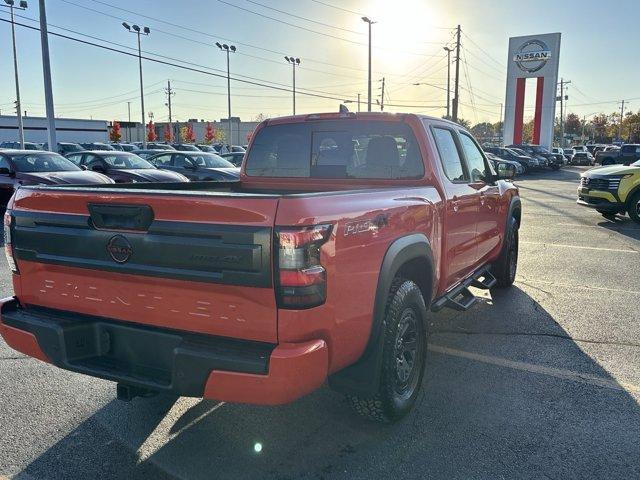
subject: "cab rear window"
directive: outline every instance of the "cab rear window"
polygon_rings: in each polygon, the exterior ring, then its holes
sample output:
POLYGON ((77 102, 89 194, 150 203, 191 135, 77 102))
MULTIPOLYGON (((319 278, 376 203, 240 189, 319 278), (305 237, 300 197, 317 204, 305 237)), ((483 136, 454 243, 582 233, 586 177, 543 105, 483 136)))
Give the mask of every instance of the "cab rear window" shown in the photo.
POLYGON ((416 139, 410 127, 406 124, 398 122, 345 120, 310 122, 265 126, 256 136, 245 162, 245 172, 248 176, 263 177, 402 179, 421 178, 424 174, 423 162, 416 139))

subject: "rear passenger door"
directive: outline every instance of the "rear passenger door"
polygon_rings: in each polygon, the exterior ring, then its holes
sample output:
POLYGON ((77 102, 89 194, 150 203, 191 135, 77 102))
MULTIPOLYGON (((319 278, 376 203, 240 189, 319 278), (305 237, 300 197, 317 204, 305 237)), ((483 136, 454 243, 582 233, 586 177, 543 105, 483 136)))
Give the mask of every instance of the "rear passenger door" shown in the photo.
POLYGON ((482 264, 494 253, 501 243, 501 236, 504 230, 499 228, 499 205, 500 195, 498 187, 494 182, 492 173, 481 149, 470 135, 463 131, 459 131, 459 136, 470 177, 470 187, 477 191, 478 205, 478 211, 476 224, 477 256, 475 262, 475 266, 482 264))
POLYGON ((454 129, 447 126, 433 125, 431 128, 444 174, 443 185, 446 193, 444 217, 443 277, 448 288, 462 280, 470 274, 475 265, 477 257, 476 224, 479 204, 479 193, 477 188, 472 184, 466 164, 463 159, 462 148, 459 142, 457 133, 454 129))

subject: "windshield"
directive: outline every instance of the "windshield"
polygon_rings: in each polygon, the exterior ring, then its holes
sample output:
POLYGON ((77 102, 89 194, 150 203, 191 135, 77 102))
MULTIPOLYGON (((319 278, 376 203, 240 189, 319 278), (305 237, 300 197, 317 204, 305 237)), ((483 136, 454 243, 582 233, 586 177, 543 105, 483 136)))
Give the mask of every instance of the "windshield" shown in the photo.
POLYGON ((631 164, 631 166, 638 167, 640 167, 640 160, 637 161, 631 164))
POLYGON ((46 172, 75 171, 82 170, 66 158, 54 153, 40 153, 38 154, 32 154, 16 155, 11 157, 16 171, 25 173, 46 172))
POLYGON ((109 166, 110 168, 117 169, 151 169, 155 168, 152 164, 138 156, 133 154, 123 152, 121 153, 117 153, 105 155, 101 157, 109 166))
POLYGON ((70 153, 73 152, 79 152, 84 150, 80 145, 74 144, 60 144, 61 149, 65 151, 70 153))
POLYGON ((212 168, 234 168, 234 165, 228 161, 217 155, 212 153, 201 153, 203 154, 189 156, 192 161, 199 166, 203 167, 212 168))
POLYGON ((536 153, 540 154, 540 153, 544 154, 545 153, 549 153, 549 152, 546 148, 539 146, 532 146, 531 149, 536 153))
POLYGON ((175 148, 180 151, 196 151, 196 152, 200 151, 195 145, 179 144, 178 145, 174 145, 175 148))

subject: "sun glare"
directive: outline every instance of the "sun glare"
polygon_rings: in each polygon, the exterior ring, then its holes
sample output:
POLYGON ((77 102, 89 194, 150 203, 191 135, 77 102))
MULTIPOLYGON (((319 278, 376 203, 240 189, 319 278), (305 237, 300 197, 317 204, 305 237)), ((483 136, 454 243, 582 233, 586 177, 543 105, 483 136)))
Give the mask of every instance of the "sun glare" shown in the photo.
POLYGON ((420 53, 433 50, 428 42, 445 40, 443 36, 444 31, 432 26, 442 26, 442 21, 436 7, 432 3, 425 0, 375 0, 363 10, 371 13, 371 17, 376 23, 374 27, 374 44, 385 48, 379 51, 378 59, 386 62, 393 62, 395 67, 402 67, 415 62, 416 56, 402 54, 401 51, 420 53))

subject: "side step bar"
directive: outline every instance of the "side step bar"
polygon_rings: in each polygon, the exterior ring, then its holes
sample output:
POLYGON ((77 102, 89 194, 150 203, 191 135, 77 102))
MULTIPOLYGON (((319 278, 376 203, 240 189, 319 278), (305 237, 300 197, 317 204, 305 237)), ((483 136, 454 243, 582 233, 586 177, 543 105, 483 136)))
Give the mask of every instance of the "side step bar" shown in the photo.
POLYGON ((477 301, 477 297, 468 289, 471 287, 487 290, 493 287, 497 282, 496 278, 491 273, 488 266, 485 266, 447 293, 432 303, 431 310, 436 312, 446 307, 459 311, 465 311, 472 307, 477 301))

